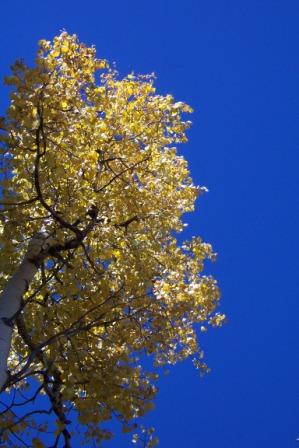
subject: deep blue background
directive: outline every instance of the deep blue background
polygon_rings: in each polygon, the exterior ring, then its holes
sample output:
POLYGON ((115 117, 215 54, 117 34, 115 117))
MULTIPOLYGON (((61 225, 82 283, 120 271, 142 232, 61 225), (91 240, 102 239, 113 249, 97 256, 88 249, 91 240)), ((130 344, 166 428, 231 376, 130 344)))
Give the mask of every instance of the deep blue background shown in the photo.
MULTIPOLYGON (((176 366, 168 377, 162 377, 156 410, 147 417, 146 422, 156 427, 162 448, 278 448, 296 447, 299 434, 298 351, 298 229, 299 91, 298 87, 299 69, 299 2, 288 0, 189 0, 179 1, 145 0, 26 1, 16 0, 10 5, 1 3, 0 41, 1 45, 0 76, 7 74, 9 66, 18 56, 32 62, 38 38, 50 39, 62 29, 77 34, 83 42, 96 45, 99 56, 116 62, 121 73, 132 71, 144 73, 155 71, 158 77, 157 86, 161 93, 173 93, 176 99, 188 102, 195 110, 189 144, 179 149, 188 160, 196 183, 207 186, 211 191, 200 200, 195 214, 185 216, 189 224, 187 235, 199 234, 212 243, 219 254, 218 262, 208 268, 219 280, 222 291, 222 307, 229 319, 225 328, 208 332, 202 341, 212 373, 201 380, 189 362, 176 366)), ((0 109, 2 114, 7 104, 7 89, 1 88, 0 109)), ((129 447, 130 442, 122 439, 110 446, 129 447)))

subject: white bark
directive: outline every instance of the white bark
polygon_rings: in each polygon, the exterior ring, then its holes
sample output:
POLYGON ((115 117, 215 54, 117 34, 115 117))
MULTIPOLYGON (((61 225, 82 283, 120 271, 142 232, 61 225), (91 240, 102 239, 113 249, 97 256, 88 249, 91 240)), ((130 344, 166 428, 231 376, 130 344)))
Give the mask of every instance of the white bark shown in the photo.
MULTIPOLYGON (((33 237, 23 260, 13 275, 7 283, 0 297, 0 392, 8 377, 7 370, 7 361, 10 351, 13 328, 13 322, 11 321, 20 308, 22 297, 36 273, 39 267, 32 261, 38 256, 42 249, 45 249, 45 244, 47 240, 47 236, 41 232, 33 237)), ((47 246, 50 246, 48 242, 47 246)))

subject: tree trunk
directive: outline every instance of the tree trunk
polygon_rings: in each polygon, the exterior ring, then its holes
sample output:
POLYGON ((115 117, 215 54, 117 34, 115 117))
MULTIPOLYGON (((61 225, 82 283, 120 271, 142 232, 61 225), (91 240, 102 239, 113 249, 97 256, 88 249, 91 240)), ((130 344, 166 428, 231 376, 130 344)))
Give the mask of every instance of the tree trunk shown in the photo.
POLYGON ((0 297, 0 391, 1 391, 8 377, 7 368, 7 361, 10 351, 13 328, 14 321, 14 317, 20 309, 22 297, 38 270, 38 264, 37 260, 47 238, 45 234, 41 232, 34 236, 30 242, 26 253, 23 260, 13 275, 6 284, 0 297))

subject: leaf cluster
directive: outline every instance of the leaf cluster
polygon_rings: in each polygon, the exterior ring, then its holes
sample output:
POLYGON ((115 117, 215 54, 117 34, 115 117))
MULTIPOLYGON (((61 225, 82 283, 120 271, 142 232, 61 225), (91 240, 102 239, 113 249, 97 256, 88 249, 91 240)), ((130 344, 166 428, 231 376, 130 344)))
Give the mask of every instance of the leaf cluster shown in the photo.
MULTIPOLYGON (((139 358, 145 354, 152 356, 156 366, 176 362, 190 356, 202 358, 197 338, 196 324, 221 324, 224 316, 214 313, 219 301, 219 292, 215 279, 202 275, 204 259, 214 257, 211 246, 196 238, 180 246, 174 234, 183 231, 182 215, 192 210, 200 189, 193 184, 186 161, 177 153, 176 145, 187 141, 186 132, 191 123, 182 118, 192 110, 184 103, 175 101, 171 95, 162 96, 156 93, 153 76, 137 76, 132 73, 121 79, 105 60, 96 59, 95 48, 83 45, 76 37, 63 32, 51 42, 40 41, 36 64, 30 68, 19 60, 12 68, 12 75, 5 80, 13 89, 7 117, 1 121, 2 190, 0 251, 1 255, 0 287, 4 285, 24 256, 29 241, 39 232, 53 241, 35 261, 40 269, 23 298, 22 307, 17 317, 10 363, 10 378, 6 386, 23 394, 30 387, 24 403, 32 402, 41 394, 46 394, 50 404, 45 411, 56 416, 53 446, 71 446, 70 416, 75 414, 83 426, 87 442, 93 438, 98 443, 111 435, 100 426, 114 415, 127 428, 129 423, 151 409, 156 390, 156 373, 143 371, 139 358)), ((1 423, 3 438, 18 437, 33 424, 42 433, 45 429, 32 422, 32 415, 27 415, 19 422, 20 398, 13 397, 10 405, 4 405, 1 423)), ((42 446, 40 439, 34 439, 33 446, 42 446)))

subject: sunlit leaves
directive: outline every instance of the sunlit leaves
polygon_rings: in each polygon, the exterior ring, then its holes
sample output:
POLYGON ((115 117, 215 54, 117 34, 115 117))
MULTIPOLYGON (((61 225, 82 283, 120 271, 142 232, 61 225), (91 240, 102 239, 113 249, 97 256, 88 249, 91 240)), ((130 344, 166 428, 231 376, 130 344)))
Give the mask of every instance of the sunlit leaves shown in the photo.
MULTIPOLYGON (((215 279, 202 275, 204 259, 215 257, 210 245, 197 238, 180 245, 174 234, 183 231, 182 214, 193 210, 196 198, 203 190, 196 187, 190 177, 187 162, 177 153, 176 144, 186 142, 186 131, 191 125, 184 115, 192 110, 184 102, 175 102, 171 95, 162 96, 156 93, 153 75, 136 75, 132 73, 121 79, 105 60, 96 59, 95 48, 83 46, 76 37, 63 32, 51 42, 41 40, 35 66, 31 68, 19 61, 13 67, 13 74, 5 80, 13 89, 6 120, 1 122, 1 151, 7 159, 2 182, 3 198, 0 243, 3 272, 0 282, 2 286, 21 260, 30 239, 39 231, 51 236, 59 250, 49 251, 24 297, 22 331, 16 332, 10 363, 12 373, 30 375, 40 382, 42 391, 47 393, 45 381, 52 382, 59 390, 59 404, 64 414, 73 409, 84 428, 86 441, 92 438, 98 442, 111 436, 100 427, 115 414, 127 432, 130 422, 151 409, 156 390, 154 384, 157 375, 142 369, 138 356, 151 354, 156 366, 175 362, 195 355, 198 368, 206 369, 198 343, 197 324, 206 331, 208 325, 221 325, 224 316, 214 313, 219 301, 219 292, 215 279), (62 250, 70 241, 75 243, 62 250)), ((66 423, 60 414, 55 435, 60 436, 66 423)), ((154 446, 156 440, 150 433, 148 446, 154 446)), ((39 439, 33 439, 33 446, 43 446, 39 439)), ((141 439, 134 436, 136 445, 141 439)))

